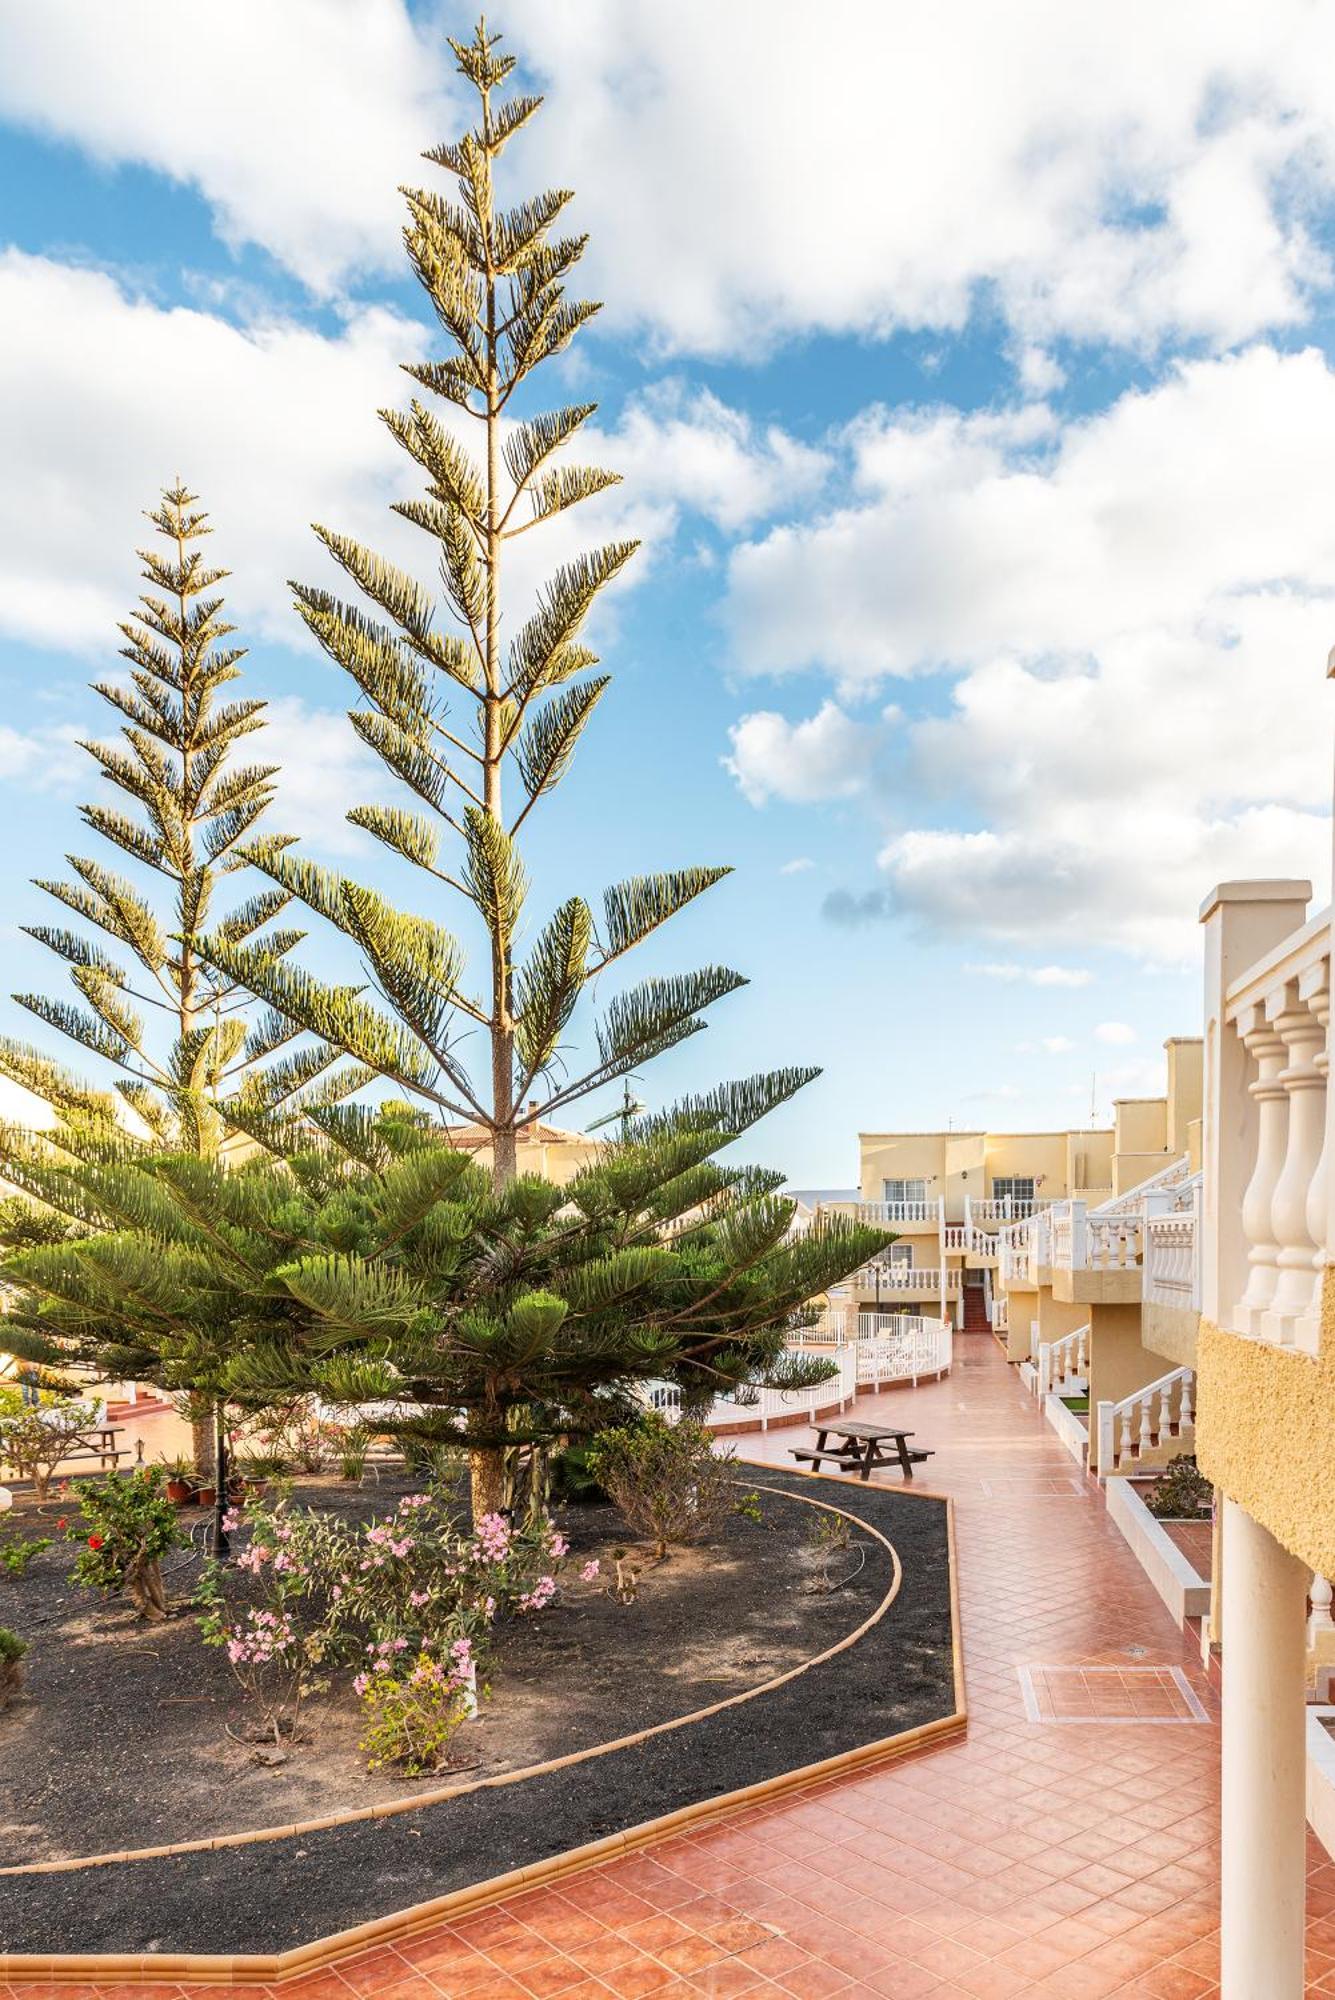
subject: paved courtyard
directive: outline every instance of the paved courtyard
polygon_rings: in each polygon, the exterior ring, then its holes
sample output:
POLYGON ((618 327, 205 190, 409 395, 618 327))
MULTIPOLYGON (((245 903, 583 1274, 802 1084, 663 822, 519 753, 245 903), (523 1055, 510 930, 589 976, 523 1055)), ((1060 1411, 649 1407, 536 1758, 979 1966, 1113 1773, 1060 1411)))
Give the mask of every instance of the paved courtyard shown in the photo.
MULTIPOLYGON (((534 2000, 701 1994, 795 2000, 1006 2000, 1017 1994, 1052 2000, 1198 2000, 1217 1992, 1218 1698, 1137 1563, 988 1336, 960 1337, 949 1380, 859 1401, 858 1413, 911 1425, 937 1453, 919 1483, 956 1500, 969 1723, 967 1736, 880 1770, 832 1782, 494 1906, 469 1918, 274 1990, 289 2000, 534 2000)), ((1313 1841, 1309 1882, 1309 1994, 1335 1995, 1335 1868, 1313 1841)), ((217 1988, 23 1986, 12 1995, 156 1996, 216 1992, 217 1988)), ((803 1434, 789 1429, 741 1444, 746 1453, 783 1464, 803 1434)))

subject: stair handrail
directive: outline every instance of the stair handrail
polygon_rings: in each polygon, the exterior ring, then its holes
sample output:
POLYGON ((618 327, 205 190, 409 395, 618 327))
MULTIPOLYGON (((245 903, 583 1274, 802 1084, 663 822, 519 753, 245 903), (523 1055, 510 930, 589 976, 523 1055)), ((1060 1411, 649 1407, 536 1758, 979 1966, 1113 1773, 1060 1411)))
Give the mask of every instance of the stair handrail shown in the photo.
POLYGON ((1135 1460, 1159 1446, 1167 1434, 1180 1436, 1188 1429, 1194 1430, 1195 1370, 1188 1365, 1171 1370, 1119 1400, 1101 1399, 1097 1405, 1098 1477, 1105 1478, 1117 1470, 1124 1460, 1135 1460), (1177 1393, 1177 1407, 1173 1407, 1175 1389, 1177 1393))
POLYGON ((1087 1356, 1091 1327, 1086 1323, 1054 1341, 1039 1343, 1037 1364, 1038 1392, 1041 1397, 1049 1393, 1056 1393, 1086 1379, 1087 1356))

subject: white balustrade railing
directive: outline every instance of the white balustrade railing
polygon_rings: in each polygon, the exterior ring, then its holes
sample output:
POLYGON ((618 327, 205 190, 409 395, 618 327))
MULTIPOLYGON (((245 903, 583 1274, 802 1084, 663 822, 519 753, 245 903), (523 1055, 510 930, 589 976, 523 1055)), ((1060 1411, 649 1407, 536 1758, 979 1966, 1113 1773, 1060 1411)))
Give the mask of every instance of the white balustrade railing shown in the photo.
POLYGON ((798 1346, 790 1351, 837 1365, 837 1375, 807 1389, 760 1388, 737 1395, 718 1396, 700 1420, 711 1427, 742 1425, 766 1430, 774 1420, 806 1416, 809 1420, 819 1411, 828 1411, 836 1406, 842 1411, 855 1397, 858 1379, 857 1348, 852 1344, 831 1350, 798 1346))
POLYGON ((998 1237, 1000 1267, 1003 1281, 1008 1284, 1032 1285, 1037 1282, 1037 1268, 1050 1262, 1051 1216, 1050 1210, 1044 1210, 1034 1216, 1000 1230, 998 1237))
POLYGON ((943 1219, 944 1199, 939 1197, 931 1200, 864 1201, 833 1201, 823 1204, 828 1211, 849 1216, 855 1220, 869 1224, 938 1227, 943 1219))
POLYGON ((993 1327, 995 1332, 1002 1334, 1009 1332, 1009 1297, 1004 1291, 995 1296, 993 1304, 993 1327))
POLYGON ((957 1292, 959 1285, 959 1271, 943 1271, 938 1267, 916 1266, 890 1260, 876 1260, 858 1269, 850 1281, 860 1290, 887 1296, 900 1295, 908 1297, 938 1297, 944 1284, 948 1291, 957 1292))
POLYGON ((857 1382, 877 1389, 888 1384, 905 1381, 916 1383, 920 1376, 943 1374, 951 1367, 953 1335, 950 1321, 925 1316, 860 1313, 857 1347, 857 1382))
POLYGON ((942 1251, 962 1253, 967 1252, 971 1246, 972 1232, 966 1224, 943 1224, 940 1233, 942 1251))
POLYGON ((1233 1103, 1216 1107, 1220 1137, 1219 1169, 1230 1187, 1246 1182, 1237 1213, 1218 1214, 1213 1249, 1218 1258, 1219 1314, 1236 1331, 1314 1351, 1318 1342, 1321 1278, 1327 1259, 1327 1088, 1331 994, 1331 928, 1328 910, 1288 937, 1229 986, 1223 1001, 1224 1033, 1235 1035, 1243 1058, 1239 1096, 1245 1091, 1256 1108, 1249 1118, 1233 1103), (1246 1250, 1246 1271, 1237 1270, 1229 1239, 1240 1223, 1246 1250), (1226 1155, 1234 1146, 1247 1149, 1235 1159, 1226 1155), (1231 1293, 1223 1292, 1222 1279, 1227 1270, 1231 1293))
POLYGON ((997 1198, 983 1197, 969 1200, 972 1217, 976 1222, 987 1222, 996 1224, 1028 1219, 1052 1206, 1052 1197, 1027 1200, 1010 1197, 997 1198))
POLYGON ((1098 1473, 1103 1478, 1145 1457, 1151 1451, 1194 1433, 1195 1373, 1190 1367, 1177 1368, 1118 1401, 1100 1400, 1097 1411, 1098 1473))
POLYGON ((1087 1323, 1055 1341, 1039 1343, 1037 1357, 1037 1393, 1041 1397, 1049 1393, 1078 1394, 1087 1386, 1090 1327, 1087 1323))
POLYGON ((1199 1311, 1201 1302, 1200 1231, 1195 1210, 1145 1218, 1144 1224, 1142 1298, 1144 1303, 1199 1311))

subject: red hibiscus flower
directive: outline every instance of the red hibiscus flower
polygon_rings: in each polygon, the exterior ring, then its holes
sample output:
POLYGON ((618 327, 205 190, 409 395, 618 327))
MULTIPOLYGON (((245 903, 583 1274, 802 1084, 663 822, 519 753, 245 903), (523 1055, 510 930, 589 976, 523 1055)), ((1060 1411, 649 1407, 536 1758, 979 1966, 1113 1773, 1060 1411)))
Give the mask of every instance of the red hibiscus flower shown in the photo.
POLYGON ((96 1534, 88 1536, 88 1546, 94 1550, 100 1550, 104 1545, 104 1538, 96 1534))

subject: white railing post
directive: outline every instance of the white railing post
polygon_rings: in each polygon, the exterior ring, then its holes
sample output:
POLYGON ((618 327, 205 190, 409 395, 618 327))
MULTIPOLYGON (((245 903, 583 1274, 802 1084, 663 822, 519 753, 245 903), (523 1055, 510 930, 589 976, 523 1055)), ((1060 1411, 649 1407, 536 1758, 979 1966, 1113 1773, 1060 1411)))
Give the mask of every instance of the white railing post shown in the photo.
POLYGON ((1100 1400, 1097 1406, 1097 1445, 1096 1472, 1101 1477, 1114 1470, 1116 1465, 1115 1404, 1110 1400, 1100 1400))
POLYGON ((1038 1352, 1037 1385, 1040 1399, 1048 1393, 1052 1386, 1052 1370, 1053 1352, 1052 1343, 1039 1343, 1038 1352))

